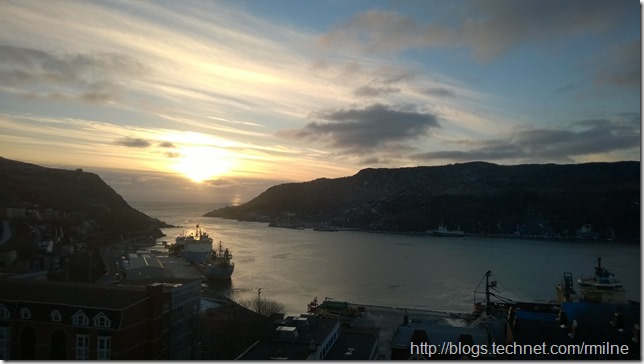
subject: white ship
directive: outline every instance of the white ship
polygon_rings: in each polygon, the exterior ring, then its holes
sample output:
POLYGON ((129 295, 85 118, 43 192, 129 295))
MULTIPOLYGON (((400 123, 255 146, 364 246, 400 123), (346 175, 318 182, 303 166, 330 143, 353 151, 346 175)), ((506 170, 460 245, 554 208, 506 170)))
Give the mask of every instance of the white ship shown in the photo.
POLYGON ((213 239, 206 233, 202 231, 198 224, 196 226, 196 232, 189 235, 180 234, 175 240, 176 242, 176 249, 180 250, 183 257, 190 262, 206 262, 211 254, 213 239))

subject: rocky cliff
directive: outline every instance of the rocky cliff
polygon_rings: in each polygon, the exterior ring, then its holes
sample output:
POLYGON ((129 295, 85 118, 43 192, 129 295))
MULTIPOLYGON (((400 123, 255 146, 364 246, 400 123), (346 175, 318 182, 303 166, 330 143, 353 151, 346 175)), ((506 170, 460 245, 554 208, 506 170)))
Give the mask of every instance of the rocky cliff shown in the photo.
POLYGON ((328 226, 392 232, 423 232, 436 228, 441 223, 453 229, 459 226, 468 233, 502 235, 574 237, 579 229, 588 223, 601 238, 639 239, 640 219, 640 162, 593 163, 569 165, 552 164, 503 166, 482 162, 472 162, 445 166, 390 169, 365 169, 353 176, 334 179, 323 178, 308 182, 284 184, 272 187, 254 199, 242 205, 215 210, 204 215, 244 220, 271 222, 279 226, 301 226, 305 227, 328 226))

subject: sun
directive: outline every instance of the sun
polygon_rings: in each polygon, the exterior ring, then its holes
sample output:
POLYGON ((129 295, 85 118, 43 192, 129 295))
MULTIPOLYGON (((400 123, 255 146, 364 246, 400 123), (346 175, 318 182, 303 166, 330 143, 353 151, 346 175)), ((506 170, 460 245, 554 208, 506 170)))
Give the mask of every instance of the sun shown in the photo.
POLYGON ((225 174, 229 172, 233 164, 225 151, 221 149, 209 147, 185 147, 180 150, 177 162, 174 166, 174 169, 193 181, 199 183, 206 181, 225 174))

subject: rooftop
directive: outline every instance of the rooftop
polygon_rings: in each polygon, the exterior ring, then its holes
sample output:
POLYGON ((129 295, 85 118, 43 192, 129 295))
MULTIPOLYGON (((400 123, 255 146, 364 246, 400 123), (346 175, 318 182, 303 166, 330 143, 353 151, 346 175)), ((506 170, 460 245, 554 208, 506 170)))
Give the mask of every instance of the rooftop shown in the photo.
POLYGON ((145 289, 130 289, 117 286, 98 285, 86 283, 6 278, 0 278, 0 290, 2 294, 0 302, 11 301, 46 303, 69 305, 84 307, 97 307, 111 309, 122 309, 146 299, 145 289))

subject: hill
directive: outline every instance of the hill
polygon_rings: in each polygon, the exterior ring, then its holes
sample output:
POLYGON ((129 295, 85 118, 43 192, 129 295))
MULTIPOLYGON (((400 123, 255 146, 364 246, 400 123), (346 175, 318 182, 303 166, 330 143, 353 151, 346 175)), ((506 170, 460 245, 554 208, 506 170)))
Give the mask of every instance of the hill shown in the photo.
POLYGON ((64 216, 65 225, 76 225, 91 221, 105 237, 113 239, 134 234, 160 234, 159 227, 168 226, 159 220, 151 218, 128 205, 126 201, 102 180, 98 175, 80 170, 68 170, 49 168, 7 159, 0 157, 0 210, 13 209, 29 209, 41 211, 52 211, 55 216, 64 216))
POLYGON ((214 210, 204 215, 242 220, 269 222, 279 226, 294 226, 313 227, 328 226, 390 232, 424 232, 435 228, 441 223, 453 229, 459 226, 468 233, 501 235, 510 234, 571 237, 585 224, 592 224, 594 230, 604 238, 639 239, 640 219, 640 162, 593 163, 569 165, 552 164, 503 166, 484 162, 472 162, 444 166, 389 169, 365 169, 350 177, 331 179, 324 178, 304 183, 292 183, 273 186, 252 200, 242 205, 214 210))

